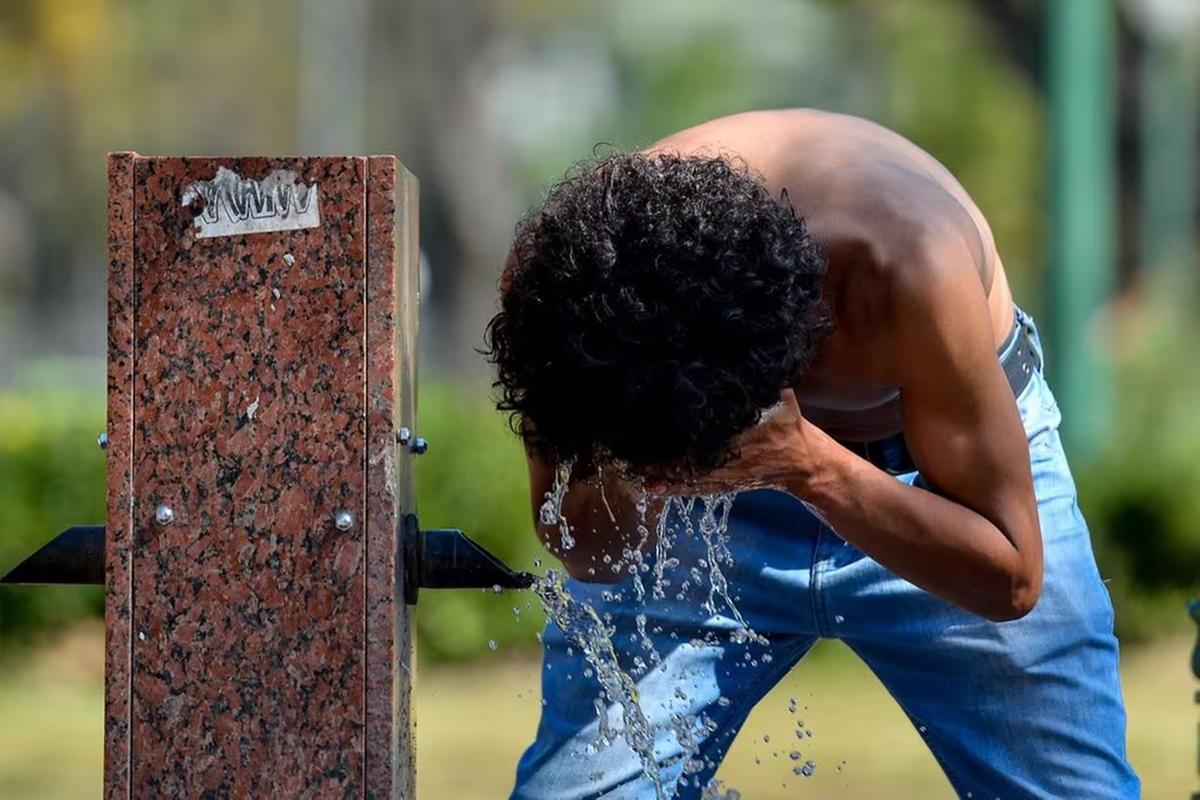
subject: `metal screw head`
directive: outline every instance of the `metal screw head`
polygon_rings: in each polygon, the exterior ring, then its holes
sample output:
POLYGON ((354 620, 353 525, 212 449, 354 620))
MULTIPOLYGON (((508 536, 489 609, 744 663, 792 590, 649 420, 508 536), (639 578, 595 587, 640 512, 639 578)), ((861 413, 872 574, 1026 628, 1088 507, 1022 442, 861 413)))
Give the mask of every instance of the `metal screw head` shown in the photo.
POLYGON ((407 446, 410 442, 412 438, 411 430, 407 427, 400 427, 396 432, 396 442, 401 445, 407 446))
POLYGON ((98 434, 97 440, 97 444, 100 449, 106 450, 108 446, 108 435, 105 431, 98 434))
POLYGON ((412 442, 410 448, 411 452, 419 455, 424 453, 428 450, 429 444, 427 440, 421 437, 417 437, 412 442))
POLYGON ((176 518, 172 508, 164 504, 159 504, 155 510, 155 521, 160 525, 166 526, 172 524, 176 518))
POLYGON ((343 531, 348 531, 353 527, 354 521, 353 515, 344 510, 340 510, 334 513, 334 524, 337 529, 343 531))

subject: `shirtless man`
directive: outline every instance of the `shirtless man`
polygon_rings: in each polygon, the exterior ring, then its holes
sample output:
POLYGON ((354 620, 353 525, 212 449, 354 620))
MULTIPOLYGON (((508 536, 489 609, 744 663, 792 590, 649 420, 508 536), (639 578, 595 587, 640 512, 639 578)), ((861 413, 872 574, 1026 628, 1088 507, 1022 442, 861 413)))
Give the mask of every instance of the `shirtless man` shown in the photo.
MULTIPOLYGON (((543 207, 522 222, 502 282, 502 309, 489 328, 502 408, 511 411, 527 445, 535 523, 544 544, 564 561, 572 593, 610 619, 624 660, 637 654, 640 614, 660 661, 634 673, 645 714, 656 730, 657 771, 674 797, 699 797, 752 706, 822 637, 840 638, 871 667, 913 722, 960 796, 982 798, 1135 798, 1140 787, 1125 754, 1125 724, 1110 599, 1100 578, 1058 433, 1059 410, 1042 374, 1040 342, 1033 321, 1016 307, 987 221, 962 187, 935 159, 895 133, 861 119, 812 110, 781 110, 728 116, 671 136, 641 153, 610 155, 583 166, 551 190, 543 207), (738 491, 729 519, 730 591, 748 624, 770 644, 731 640, 729 614, 704 612, 698 591, 637 601, 621 556, 638 543, 632 475, 662 493, 738 491), (560 463, 575 464, 563 509, 576 541, 569 547, 537 515, 560 463), (667 724, 680 713, 698 721, 699 751, 689 753, 667 724)), ((598 687, 579 651, 551 624, 544 633, 543 712, 536 740, 520 761, 513 798, 655 797, 657 789, 635 752, 622 741, 595 753, 598 687)), ((694 537, 679 537, 671 555, 681 576, 705 558, 694 537)))

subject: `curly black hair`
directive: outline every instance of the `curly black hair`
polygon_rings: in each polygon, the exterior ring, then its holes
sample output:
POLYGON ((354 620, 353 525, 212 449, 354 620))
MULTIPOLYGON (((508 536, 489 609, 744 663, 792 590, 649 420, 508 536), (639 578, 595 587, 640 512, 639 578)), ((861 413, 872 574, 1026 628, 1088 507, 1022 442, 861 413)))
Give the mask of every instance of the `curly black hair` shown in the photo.
POLYGON ((613 459, 635 475, 696 475, 721 465, 732 456, 735 437, 755 422, 811 359, 833 322, 821 292, 827 259, 785 197, 773 198, 762 181, 730 158, 618 152, 577 166, 551 189, 543 206, 520 222, 501 286, 501 311, 489 322, 486 353, 497 369, 498 409, 509 412, 514 430, 542 455, 589 464, 613 459))

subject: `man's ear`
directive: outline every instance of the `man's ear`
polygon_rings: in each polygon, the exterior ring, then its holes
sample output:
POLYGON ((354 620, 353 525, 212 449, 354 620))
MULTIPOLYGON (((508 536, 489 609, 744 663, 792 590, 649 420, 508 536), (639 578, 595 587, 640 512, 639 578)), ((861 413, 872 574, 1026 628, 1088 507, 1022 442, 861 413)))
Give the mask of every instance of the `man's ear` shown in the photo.
POLYGON ((515 246, 509 250, 503 266, 499 281, 499 290, 501 294, 506 293, 511 283, 512 279, 517 263, 517 252, 515 246))

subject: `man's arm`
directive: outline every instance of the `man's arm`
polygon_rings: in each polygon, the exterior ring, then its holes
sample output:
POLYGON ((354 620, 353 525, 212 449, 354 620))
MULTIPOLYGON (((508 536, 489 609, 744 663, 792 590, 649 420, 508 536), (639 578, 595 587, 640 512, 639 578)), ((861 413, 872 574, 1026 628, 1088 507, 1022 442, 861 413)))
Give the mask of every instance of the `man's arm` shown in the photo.
POLYGON ((1031 611, 1039 595, 1042 576, 1042 545, 1026 437, 1010 388, 997 361, 985 293, 967 251, 952 240, 920 253, 920 263, 907 265, 892 292, 884 325, 889 340, 881 343, 894 367, 901 390, 905 437, 916 464, 934 492, 905 485, 841 447, 809 423, 798 420, 800 464, 786 488, 818 507, 838 534, 899 575, 929 591, 992 620, 1016 619, 1031 611))

